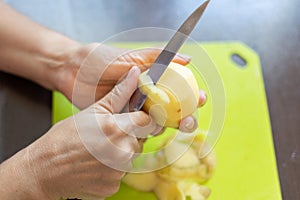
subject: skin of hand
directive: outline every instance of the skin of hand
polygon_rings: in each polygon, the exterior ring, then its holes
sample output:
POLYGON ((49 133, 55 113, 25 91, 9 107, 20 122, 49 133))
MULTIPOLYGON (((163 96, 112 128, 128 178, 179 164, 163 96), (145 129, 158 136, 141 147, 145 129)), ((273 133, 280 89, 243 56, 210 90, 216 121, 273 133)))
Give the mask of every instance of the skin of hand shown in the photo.
MULTIPOLYGON (((134 66, 138 66, 142 72, 148 69, 152 64, 160 53, 162 49, 156 48, 151 48, 136 50, 129 50, 116 48, 98 43, 78 47, 65 55, 65 60, 61 66, 54 68, 52 75, 55 89, 62 93, 79 108, 84 108, 101 98, 112 89, 117 82, 134 66)), ((197 128, 197 120, 191 116, 182 119, 181 125, 179 127, 181 131, 187 132, 191 132, 197 128)), ((178 54, 172 61, 186 66, 190 61, 190 57, 185 56, 178 54)), ((205 103, 206 99, 206 95, 204 91, 200 91, 199 107, 205 103)))
POLYGON ((125 79, 114 87, 115 88, 99 101, 86 109, 80 112, 75 116, 62 121, 51 128, 46 134, 26 148, 21 151, 11 158, 3 163, 0 168, 0 199, 20 200, 25 199, 33 199, 57 200, 61 197, 68 198, 79 198, 85 200, 98 200, 105 197, 110 196, 118 190, 121 178, 124 176, 125 172, 131 168, 131 162, 134 157, 134 154, 142 150, 142 146, 137 137, 133 133, 137 127, 139 134, 143 133, 145 136, 156 130, 157 126, 149 115, 142 111, 118 114, 122 109, 136 88, 140 71, 137 67, 133 67, 130 71, 125 79), (124 119, 121 126, 114 120, 120 118, 124 119), (5 171, 13 172, 8 175, 5 171))
MULTIPOLYGON (((138 66, 142 72, 148 69, 160 53, 162 49, 156 48, 150 48, 135 50, 122 49, 113 47, 98 43, 92 43, 94 44, 85 45, 77 47, 73 50, 66 52, 63 64, 53 69, 52 77, 55 89, 61 92, 80 109, 87 107, 107 94, 122 77, 134 66, 138 66), (74 98, 74 88, 77 83, 76 89, 80 98, 74 98), (90 94, 95 93, 95 98, 90 98, 90 94)), ((190 62, 190 58, 186 56, 178 55, 172 60, 182 65, 186 65, 190 62)))

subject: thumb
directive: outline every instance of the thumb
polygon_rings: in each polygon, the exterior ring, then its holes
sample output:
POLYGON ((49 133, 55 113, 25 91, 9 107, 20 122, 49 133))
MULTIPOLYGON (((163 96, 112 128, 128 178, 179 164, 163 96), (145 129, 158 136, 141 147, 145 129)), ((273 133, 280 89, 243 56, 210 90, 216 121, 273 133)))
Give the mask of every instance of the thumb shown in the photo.
POLYGON ((126 78, 116 85, 112 90, 112 91, 108 93, 105 97, 100 100, 97 104, 105 109, 111 113, 120 113, 136 89, 138 84, 138 79, 140 74, 140 70, 138 67, 134 66, 130 70, 127 75, 126 78))

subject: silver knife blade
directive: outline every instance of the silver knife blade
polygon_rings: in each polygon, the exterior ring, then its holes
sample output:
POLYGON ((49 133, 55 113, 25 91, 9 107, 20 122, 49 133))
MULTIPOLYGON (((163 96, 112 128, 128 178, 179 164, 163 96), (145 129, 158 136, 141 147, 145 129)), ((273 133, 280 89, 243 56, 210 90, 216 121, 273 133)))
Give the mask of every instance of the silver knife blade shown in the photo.
MULTIPOLYGON (((180 48, 186 40, 194 28, 204 12, 210 0, 207 0, 196 9, 184 22, 170 40, 155 61, 152 65, 147 73, 152 80, 155 85, 159 79, 166 69, 180 48)), ((138 88, 132 96, 130 100, 129 107, 129 112, 136 111, 141 109, 147 97, 147 96, 142 93, 138 88)))

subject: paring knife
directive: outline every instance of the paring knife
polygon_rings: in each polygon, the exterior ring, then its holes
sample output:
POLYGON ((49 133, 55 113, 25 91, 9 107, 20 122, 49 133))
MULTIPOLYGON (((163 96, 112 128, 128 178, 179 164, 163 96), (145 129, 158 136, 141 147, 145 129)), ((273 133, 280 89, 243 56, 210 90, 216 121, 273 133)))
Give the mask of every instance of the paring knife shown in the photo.
MULTIPOLYGON (((159 79, 166 69, 180 48, 186 40, 194 28, 204 12, 210 0, 207 0, 202 4, 188 17, 177 31, 170 40, 157 58, 150 68, 147 74, 152 80, 155 85, 159 79)), ((137 88, 130 100, 129 105, 129 112, 137 111, 141 109, 144 103, 148 96, 145 95, 137 88)))

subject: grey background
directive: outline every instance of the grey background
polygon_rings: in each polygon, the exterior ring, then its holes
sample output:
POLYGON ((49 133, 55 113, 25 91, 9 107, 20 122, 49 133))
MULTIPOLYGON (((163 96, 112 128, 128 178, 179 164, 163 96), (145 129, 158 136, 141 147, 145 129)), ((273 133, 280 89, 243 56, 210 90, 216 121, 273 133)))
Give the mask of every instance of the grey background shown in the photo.
MULTIPOLYGON (((260 1, 246 0, 212 0, 199 26, 192 32, 192 38, 203 41, 236 40, 241 40, 258 52, 261 58, 269 106, 279 172, 284 199, 300 199, 300 119, 300 11, 300 0, 264 0, 260 1)), ((201 3, 195 0, 110 0, 51 0, 7 0, 7 2, 21 12, 43 25, 66 35, 81 42, 86 43, 104 40, 110 36, 129 29, 150 26, 177 29, 179 24, 201 3)), ((51 124, 51 93, 32 83, 14 76, 0 73, 0 160, 6 159, 18 150, 22 148, 47 131, 51 124)), ((142 35, 133 35, 130 41, 143 40, 147 39, 142 35)), ((157 40, 162 39, 157 34, 157 40)))

